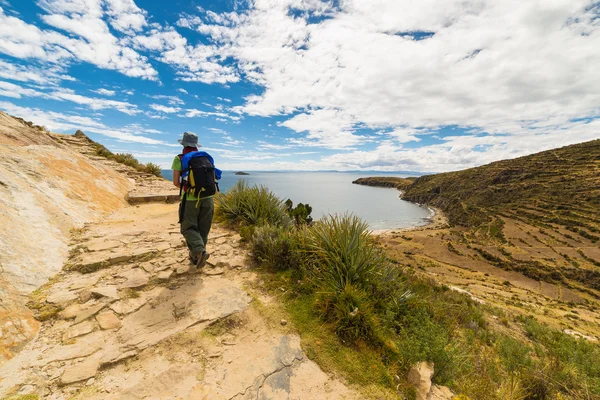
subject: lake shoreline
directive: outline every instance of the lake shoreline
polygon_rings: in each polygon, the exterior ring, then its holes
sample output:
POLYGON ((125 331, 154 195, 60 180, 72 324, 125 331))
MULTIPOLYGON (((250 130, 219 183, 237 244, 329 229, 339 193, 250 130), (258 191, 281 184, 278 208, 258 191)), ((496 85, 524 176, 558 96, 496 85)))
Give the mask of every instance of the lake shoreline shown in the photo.
POLYGON ((435 230, 447 228, 449 226, 447 218, 442 211, 438 208, 430 206, 422 206, 427 208, 431 212, 431 216, 427 218, 428 222, 423 225, 399 228, 393 228, 370 230, 371 234, 377 236, 390 234, 395 233, 393 234, 404 232, 414 231, 431 230, 435 230))

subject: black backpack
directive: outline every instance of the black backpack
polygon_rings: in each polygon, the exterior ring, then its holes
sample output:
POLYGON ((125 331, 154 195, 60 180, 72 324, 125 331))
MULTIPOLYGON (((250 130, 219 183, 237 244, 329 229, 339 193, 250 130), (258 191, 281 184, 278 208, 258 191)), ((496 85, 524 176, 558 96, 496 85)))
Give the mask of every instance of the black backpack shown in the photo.
POLYGON ((182 171, 183 177, 181 184, 181 190, 183 190, 187 193, 193 192, 196 197, 202 198, 214 195, 218 190, 218 186, 215 175, 215 167, 207 156, 198 156, 190 159, 187 171, 182 171))

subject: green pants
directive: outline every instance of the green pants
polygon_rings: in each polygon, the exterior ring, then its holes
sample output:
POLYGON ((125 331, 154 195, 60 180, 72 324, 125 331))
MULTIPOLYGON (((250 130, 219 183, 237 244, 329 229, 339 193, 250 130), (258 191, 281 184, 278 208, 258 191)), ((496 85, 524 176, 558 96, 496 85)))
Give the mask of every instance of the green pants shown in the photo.
POLYGON ((210 231, 214 212, 214 201, 212 196, 199 201, 190 199, 186 201, 181 224, 181 232, 185 239, 188 247, 193 256, 200 256, 206 249, 208 239, 208 235, 210 231))

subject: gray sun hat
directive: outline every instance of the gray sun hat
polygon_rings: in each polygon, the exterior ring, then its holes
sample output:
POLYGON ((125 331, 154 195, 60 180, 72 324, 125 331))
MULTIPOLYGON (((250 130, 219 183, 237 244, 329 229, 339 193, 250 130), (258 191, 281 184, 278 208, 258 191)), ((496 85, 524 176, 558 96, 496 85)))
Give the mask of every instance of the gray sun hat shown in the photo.
POLYGON ((184 132, 183 137, 183 138, 178 140, 179 143, 185 147, 194 147, 198 148, 203 146, 202 145, 198 143, 198 137, 196 134, 189 132, 184 132))

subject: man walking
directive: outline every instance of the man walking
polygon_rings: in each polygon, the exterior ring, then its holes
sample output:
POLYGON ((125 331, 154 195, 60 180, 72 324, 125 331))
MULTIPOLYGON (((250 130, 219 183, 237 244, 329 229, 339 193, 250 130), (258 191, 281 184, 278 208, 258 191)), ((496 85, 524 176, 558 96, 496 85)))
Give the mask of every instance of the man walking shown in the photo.
POLYGON ((213 196, 218 190, 217 180, 221 178, 221 171, 215 167, 213 158, 206 152, 197 150, 201 146, 198 142, 198 136, 193 133, 185 132, 182 139, 178 140, 183 147, 182 154, 175 157, 172 164, 173 176, 173 184, 180 189, 181 201, 179 212, 179 222, 181 226, 181 232, 185 239, 188 247, 190 260, 198 269, 203 267, 209 257, 206 247, 214 213, 214 203, 213 196))

